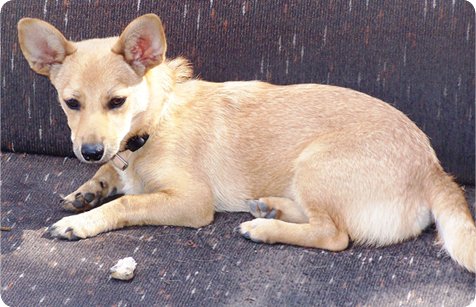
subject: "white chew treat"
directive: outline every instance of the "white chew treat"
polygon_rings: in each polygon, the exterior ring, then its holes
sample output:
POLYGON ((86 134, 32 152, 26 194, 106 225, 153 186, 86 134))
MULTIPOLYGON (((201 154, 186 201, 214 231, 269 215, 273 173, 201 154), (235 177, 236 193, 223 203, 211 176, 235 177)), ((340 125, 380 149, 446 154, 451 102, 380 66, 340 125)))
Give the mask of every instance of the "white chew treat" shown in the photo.
POLYGON ((110 269, 111 277, 115 279, 125 280, 129 280, 133 278, 135 269, 137 264, 135 260, 131 257, 126 257, 128 258, 121 259, 110 269))

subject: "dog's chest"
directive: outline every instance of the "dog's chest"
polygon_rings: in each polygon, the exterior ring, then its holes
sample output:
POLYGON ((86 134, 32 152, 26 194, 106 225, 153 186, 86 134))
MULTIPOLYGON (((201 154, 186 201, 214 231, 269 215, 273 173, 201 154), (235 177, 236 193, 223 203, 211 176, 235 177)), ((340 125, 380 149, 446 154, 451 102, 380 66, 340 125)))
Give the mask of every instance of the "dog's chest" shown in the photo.
POLYGON ((116 169, 119 175, 120 180, 122 184, 122 192, 125 194, 140 194, 144 192, 144 186, 142 181, 134 169, 134 159, 129 159, 128 163, 128 167, 124 170, 122 170, 116 167, 116 169))
POLYGON ((216 167, 210 166, 209 171, 211 189, 214 196, 214 206, 216 211, 237 212, 247 212, 249 209, 244 200, 249 198, 249 192, 243 179, 243 176, 231 168, 216 167))
POLYGON ((144 188, 142 182, 133 171, 129 170, 124 170, 126 171, 119 171, 120 178, 123 185, 123 192, 126 194, 140 194, 144 192, 144 188))

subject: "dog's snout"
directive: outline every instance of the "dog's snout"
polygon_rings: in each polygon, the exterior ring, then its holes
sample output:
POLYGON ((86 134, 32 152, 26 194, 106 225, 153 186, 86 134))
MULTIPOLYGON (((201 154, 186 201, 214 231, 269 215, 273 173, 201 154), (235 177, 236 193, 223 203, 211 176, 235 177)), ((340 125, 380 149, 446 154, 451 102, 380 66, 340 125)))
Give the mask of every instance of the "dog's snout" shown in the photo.
POLYGON ((99 161, 103 157, 104 151, 104 146, 101 144, 83 144, 81 148, 81 153, 85 160, 88 161, 99 161))

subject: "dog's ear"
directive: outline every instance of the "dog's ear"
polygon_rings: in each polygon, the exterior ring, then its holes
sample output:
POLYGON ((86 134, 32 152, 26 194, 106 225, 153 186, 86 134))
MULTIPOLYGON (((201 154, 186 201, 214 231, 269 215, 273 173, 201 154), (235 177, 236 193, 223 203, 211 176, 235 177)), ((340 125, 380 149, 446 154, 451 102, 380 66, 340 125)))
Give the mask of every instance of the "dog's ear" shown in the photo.
POLYGON ((38 19, 30 18, 22 18, 18 24, 18 32, 20 47, 31 68, 36 72, 43 75, 50 76, 50 70, 53 65, 62 63, 67 56, 75 52, 76 48, 73 43, 69 42, 57 29, 47 22, 38 19))
POLYGON ((113 53, 121 54, 127 62, 139 76, 143 76, 148 70, 160 64, 165 59, 166 45, 165 35, 160 18, 154 14, 146 14, 132 21, 125 29, 112 49, 113 53))

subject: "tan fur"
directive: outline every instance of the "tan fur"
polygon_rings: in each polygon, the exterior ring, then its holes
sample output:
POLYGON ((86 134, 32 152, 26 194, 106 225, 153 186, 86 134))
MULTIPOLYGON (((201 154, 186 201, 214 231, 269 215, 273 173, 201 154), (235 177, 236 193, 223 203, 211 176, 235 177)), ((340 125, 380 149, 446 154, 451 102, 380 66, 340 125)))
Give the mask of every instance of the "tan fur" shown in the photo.
POLYGON ((60 102, 74 96, 81 102, 81 111, 70 110, 62 102, 72 134, 73 147, 78 158, 83 161, 79 148, 86 142, 103 142, 106 151, 100 162, 109 161, 132 136, 148 133, 150 137, 146 145, 128 157, 129 167, 123 172, 107 162, 89 182, 65 198, 67 207, 76 210, 72 204, 77 197, 88 192, 106 195, 115 187, 126 195, 87 212, 63 218, 49 229, 53 236, 71 239, 91 237, 103 232, 131 225, 171 225, 199 227, 212 223, 214 211, 250 211, 257 218, 241 225, 240 232, 251 240, 272 243, 278 242, 338 251, 347 248, 349 239, 362 244, 383 245, 395 243, 417 236, 435 218, 446 248, 455 260, 473 273, 476 269, 476 229, 462 191, 442 169, 426 136, 402 113, 380 100, 349 89, 325 85, 309 84, 278 86, 256 81, 215 83, 192 79, 190 65, 183 59, 165 60, 166 41, 159 18, 151 14, 134 19, 119 38, 98 39, 73 43, 62 39, 53 27, 35 19, 23 19, 19 24, 20 44, 25 56, 37 72, 47 74, 58 91, 60 102), (50 32, 43 40, 63 43, 58 49, 75 51, 52 63, 39 63, 30 56, 46 46, 31 41, 37 23, 50 32), (107 110, 107 101, 116 96, 128 97, 126 103, 119 109, 107 110))

